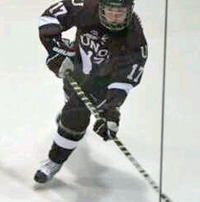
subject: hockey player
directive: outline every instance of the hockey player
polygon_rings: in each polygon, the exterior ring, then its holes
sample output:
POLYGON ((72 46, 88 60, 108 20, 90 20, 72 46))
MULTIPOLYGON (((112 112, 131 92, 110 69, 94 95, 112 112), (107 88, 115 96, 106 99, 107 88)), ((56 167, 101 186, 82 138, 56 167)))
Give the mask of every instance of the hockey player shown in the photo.
POLYGON ((48 56, 46 63, 50 70, 54 72, 56 76, 63 79, 65 93, 68 100, 65 104, 57 121, 58 127, 56 135, 49 153, 48 162, 38 169, 34 177, 35 181, 40 183, 44 183, 51 179, 60 169, 63 164, 77 147, 79 142, 83 137, 89 124, 90 118, 90 112, 76 94, 70 86, 68 81, 65 77, 67 71, 71 71, 72 76, 75 78, 86 94, 101 113, 103 118, 96 120, 93 130, 105 140, 109 140, 115 138, 118 131, 120 116, 119 108, 123 103, 128 94, 131 89, 140 83, 147 57, 147 44, 139 18, 133 10, 134 3, 133 0, 84 0, 65 0, 57 3, 49 7, 41 16, 39 20, 39 35, 42 43, 48 52, 48 56), (77 30, 75 43, 67 43, 69 41, 62 38, 62 33, 74 26, 78 27, 77 30))

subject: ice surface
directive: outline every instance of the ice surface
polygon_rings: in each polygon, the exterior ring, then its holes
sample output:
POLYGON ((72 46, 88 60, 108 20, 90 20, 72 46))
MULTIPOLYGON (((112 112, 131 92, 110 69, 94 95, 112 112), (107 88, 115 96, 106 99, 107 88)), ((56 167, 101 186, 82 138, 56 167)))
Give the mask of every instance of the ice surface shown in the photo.
MULTIPOLYGON (((1 47, 0 62, 0 90, 1 94, 0 105, 1 130, 0 137, 0 202, 119 202, 158 202, 158 195, 112 142, 105 143, 92 132, 93 119, 85 137, 80 143, 79 147, 52 181, 44 186, 34 184, 33 175, 40 164, 46 157, 56 131, 54 118, 63 105, 64 99, 61 80, 57 79, 45 66, 46 53, 39 41, 37 27, 38 17, 47 7, 56 1, 38 0, 33 2, 26 0, 21 1, 1 0, 0 5, 0 43, 1 47)), ((200 48, 200 16, 199 12, 200 6, 199 0, 185 1, 178 2, 169 1, 169 20, 168 29, 165 112, 163 191, 175 201, 179 202, 200 202, 200 149, 199 145, 200 119, 200 72, 199 68, 200 64, 199 56, 200 48)), ((163 45, 165 1, 151 1, 136 2, 136 9, 141 17, 149 46, 149 57, 141 84, 131 92, 122 109, 122 119, 119 134, 119 138, 138 161, 157 183, 159 183, 161 108, 162 79, 163 65, 163 45)), ((68 36, 73 37, 71 31, 68 36)))

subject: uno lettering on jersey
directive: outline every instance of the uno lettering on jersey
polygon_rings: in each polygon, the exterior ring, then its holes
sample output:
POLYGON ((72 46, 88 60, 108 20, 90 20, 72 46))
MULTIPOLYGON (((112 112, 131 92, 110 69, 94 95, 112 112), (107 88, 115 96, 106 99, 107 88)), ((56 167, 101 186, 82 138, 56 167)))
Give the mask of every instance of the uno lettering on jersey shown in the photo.
POLYGON ((109 52, 107 48, 106 48, 104 44, 105 40, 103 37, 99 37, 98 34, 99 33, 95 30, 93 30, 89 32, 91 33, 85 33, 80 35, 80 46, 79 46, 82 59, 83 63, 83 70, 85 74, 87 74, 91 71, 93 63, 98 65, 101 64, 106 61, 109 57, 109 52))

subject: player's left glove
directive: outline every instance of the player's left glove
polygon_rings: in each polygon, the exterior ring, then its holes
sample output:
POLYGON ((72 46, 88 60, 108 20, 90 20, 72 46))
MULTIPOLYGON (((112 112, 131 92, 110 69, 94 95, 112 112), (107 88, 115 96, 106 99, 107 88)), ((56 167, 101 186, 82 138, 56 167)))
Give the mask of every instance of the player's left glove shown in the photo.
POLYGON ((120 115, 119 111, 115 108, 111 108, 104 111, 104 114, 101 118, 97 119, 94 125, 93 130, 105 140, 105 141, 110 140, 115 138, 118 131, 119 125, 119 121, 120 115))

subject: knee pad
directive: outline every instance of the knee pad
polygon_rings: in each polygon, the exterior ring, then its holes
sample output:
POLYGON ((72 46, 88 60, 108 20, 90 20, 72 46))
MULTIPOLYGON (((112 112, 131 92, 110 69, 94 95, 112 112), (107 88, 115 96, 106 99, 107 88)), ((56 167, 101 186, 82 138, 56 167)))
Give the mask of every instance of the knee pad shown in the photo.
POLYGON ((77 141, 81 140, 84 136, 86 132, 86 130, 82 131, 76 131, 71 129, 64 126, 61 121, 59 121, 58 126, 58 131, 57 129, 58 134, 65 138, 73 141, 77 141))
POLYGON ((78 141, 83 138, 90 121, 90 113, 87 109, 83 108, 73 108, 69 109, 68 107, 64 107, 60 116, 59 117, 58 121, 57 119, 58 127, 58 133, 65 138, 76 141, 78 141))

